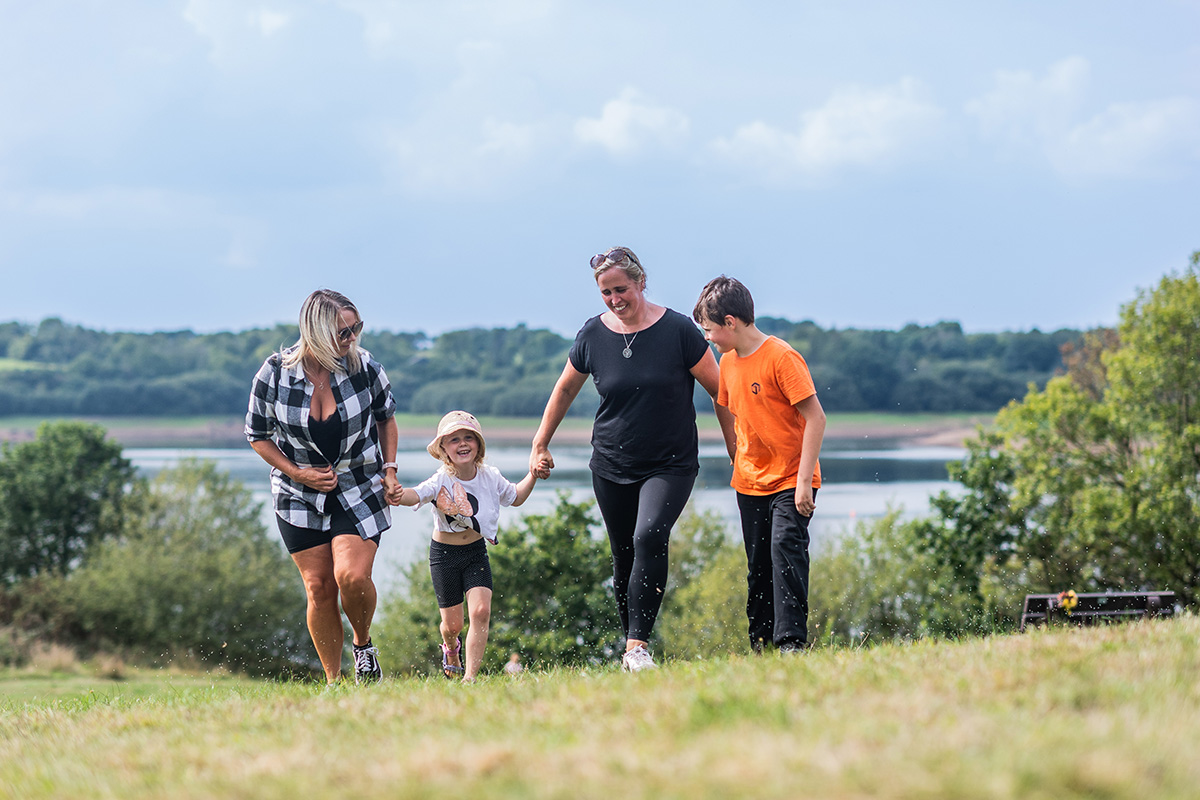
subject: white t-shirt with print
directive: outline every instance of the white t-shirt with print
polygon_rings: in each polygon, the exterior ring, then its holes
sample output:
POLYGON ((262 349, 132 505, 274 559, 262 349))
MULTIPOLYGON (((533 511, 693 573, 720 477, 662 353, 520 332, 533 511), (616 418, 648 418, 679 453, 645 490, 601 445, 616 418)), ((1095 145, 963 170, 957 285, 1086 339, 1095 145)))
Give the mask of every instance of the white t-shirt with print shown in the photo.
POLYGON ((511 506, 517 495, 517 486, 505 478, 497 468, 481 463, 473 480, 462 480, 451 475, 444 468, 414 488, 420 501, 414 508, 431 505, 435 521, 435 529, 444 532, 453 533, 476 530, 491 544, 497 543, 500 506, 511 506))

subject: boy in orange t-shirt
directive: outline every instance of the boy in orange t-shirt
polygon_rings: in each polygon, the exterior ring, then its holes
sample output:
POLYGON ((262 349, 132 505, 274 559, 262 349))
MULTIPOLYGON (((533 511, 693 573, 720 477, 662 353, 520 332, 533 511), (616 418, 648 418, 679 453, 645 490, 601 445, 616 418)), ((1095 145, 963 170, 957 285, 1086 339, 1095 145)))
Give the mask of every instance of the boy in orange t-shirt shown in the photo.
POLYGON ((748 614, 751 645, 756 653, 769 641, 782 652, 801 651, 807 644, 809 545, 808 527, 821 479, 818 458, 827 422, 804 358, 784 341, 761 332, 754 324, 753 298, 747 288, 735 279, 722 276, 707 283, 692 313, 708 340, 721 352, 718 401, 735 416, 736 443, 730 454, 748 564, 748 614))

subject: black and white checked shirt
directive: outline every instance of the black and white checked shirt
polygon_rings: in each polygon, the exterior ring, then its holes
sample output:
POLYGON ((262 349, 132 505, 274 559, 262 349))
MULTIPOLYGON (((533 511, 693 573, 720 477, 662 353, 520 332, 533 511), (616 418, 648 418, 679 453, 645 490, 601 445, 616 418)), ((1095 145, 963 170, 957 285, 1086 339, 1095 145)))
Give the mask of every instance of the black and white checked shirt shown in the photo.
MULTIPOLYGON (((340 456, 333 468, 338 476, 337 498, 355 519, 358 531, 365 540, 391 527, 390 508, 385 500, 381 454, 376 424, 391 418, 395 412, 395 402, 384 369, 364 350, 359 350, 363 368, 353 376, 342 370, 333 373, 331 387, 343 427, 340 456)), ((292 367, 282 366, 282 355, 277 353, 267 359, 254 377, 244 433, 250 442, 273 439, 287 458, 300 467, 318 467, 327 464, 308 430, 312 389, 299 363, 292 367)), ((322 493, 295 481, 278 470, 271 469, 271 483, 275 512, 282 520, 304 529, 329 530, 331 508, 326 509, 331 493, 322 493)))

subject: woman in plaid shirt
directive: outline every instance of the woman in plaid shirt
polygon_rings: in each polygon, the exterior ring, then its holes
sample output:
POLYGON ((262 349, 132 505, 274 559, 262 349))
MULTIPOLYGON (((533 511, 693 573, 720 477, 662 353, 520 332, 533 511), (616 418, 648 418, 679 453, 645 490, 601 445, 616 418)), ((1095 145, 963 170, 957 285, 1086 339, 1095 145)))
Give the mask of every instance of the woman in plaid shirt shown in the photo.
POLYGON ((385 492, 397 486, 395 459, 398 439, 394 400, 383 368, 357 344, 363 325, 354 303, 336 291, 317 290, 304 301, 299 319, 300 339, 295 345, 269 357, 254 377, 244 432, 254 449, 271 467, 271 486, 277 521, 283 540, 299 570, 306 589, 308 627, 329 684, 339 679, 344 638, 339 600, 352 629, 356 682, 377 681, 383 674, 369 632, 377 597, 371 573, 382 532, 392 525, 385 492))

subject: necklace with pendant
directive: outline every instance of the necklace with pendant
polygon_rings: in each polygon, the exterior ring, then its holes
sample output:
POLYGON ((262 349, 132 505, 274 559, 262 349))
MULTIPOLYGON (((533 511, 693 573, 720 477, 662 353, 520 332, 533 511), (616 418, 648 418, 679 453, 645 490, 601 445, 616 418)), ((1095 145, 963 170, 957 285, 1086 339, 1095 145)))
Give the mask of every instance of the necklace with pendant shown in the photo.
POLYGON ((631 344, 635 341, 637 336, 640 331, 634 333, 633 338, 631 339, 626 338, 623 332, 622 336, 625 341, 625 347, 622 351, 622 356, 627 359, 632 356, 631 344))

